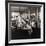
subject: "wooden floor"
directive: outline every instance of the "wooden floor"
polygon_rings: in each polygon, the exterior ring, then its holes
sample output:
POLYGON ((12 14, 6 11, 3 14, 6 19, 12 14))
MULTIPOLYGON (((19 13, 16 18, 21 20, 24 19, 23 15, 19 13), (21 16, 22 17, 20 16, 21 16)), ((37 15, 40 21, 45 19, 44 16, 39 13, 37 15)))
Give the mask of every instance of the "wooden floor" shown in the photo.
POLYGON ((28 31, 24 32, 22 29, 23 32, 20 31, 20 33, 17 29, 17 31, 12 31, 12 39, 29 39, 40 38, 40 29, 33 29, 33 30, 32 34, 29 35, 28 31))

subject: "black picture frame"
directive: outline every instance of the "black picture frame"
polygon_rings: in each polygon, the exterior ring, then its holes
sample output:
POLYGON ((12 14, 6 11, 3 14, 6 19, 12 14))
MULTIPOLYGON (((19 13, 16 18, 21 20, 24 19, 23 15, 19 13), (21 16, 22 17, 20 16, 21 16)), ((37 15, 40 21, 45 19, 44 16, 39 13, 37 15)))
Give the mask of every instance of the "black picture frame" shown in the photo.
POLYGON ((32 44, 44 44, 45 42, 45 3, 43 2, 33 2, 21 1, 13 1, 7 0, 9 1, 5 1, 5 7, 6 11, 5 9, 6 13, 6 28, 5 41, 5 46, 10 45, 19 45, 32 44), (43 10, 43 16, 44 14, 43 21, 43 31, 44 29, 43 36, 43 42, 34 42, 22 43, 15 43, 11 44, 13 43, 9 44, 8 41, 8 3, 22 3, 35 4, 42 4, 44 9, 43 10))

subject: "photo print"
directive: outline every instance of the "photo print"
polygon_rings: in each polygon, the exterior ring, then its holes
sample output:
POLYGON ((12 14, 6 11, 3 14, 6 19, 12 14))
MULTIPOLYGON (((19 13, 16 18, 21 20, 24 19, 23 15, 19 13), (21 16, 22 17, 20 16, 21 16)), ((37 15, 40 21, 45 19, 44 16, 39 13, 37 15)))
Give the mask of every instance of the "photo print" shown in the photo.
POLYGON ((7 25, 8 29, 7 27, 8 31, 7 29, 8 37, 8 44, 24 44, 28 43, 26 44, 31 43, 29 44, 36 43, 45 43, 45 42, 44 39, 45 41, 44 36, 45 36, 44 31, 45 33, 44 26, 44 21, 45 13, 44 15, 45 10, 44 9, 45 3, 37 2, 38 3, 34 2, 36 3, 30 2, 22 2, 14 1, 16 2, 12 1, 8 1, 10 2, 7 2, 7 14, 8 12, 6 19, 7 17, 7 23, 8 27, 7 25))

